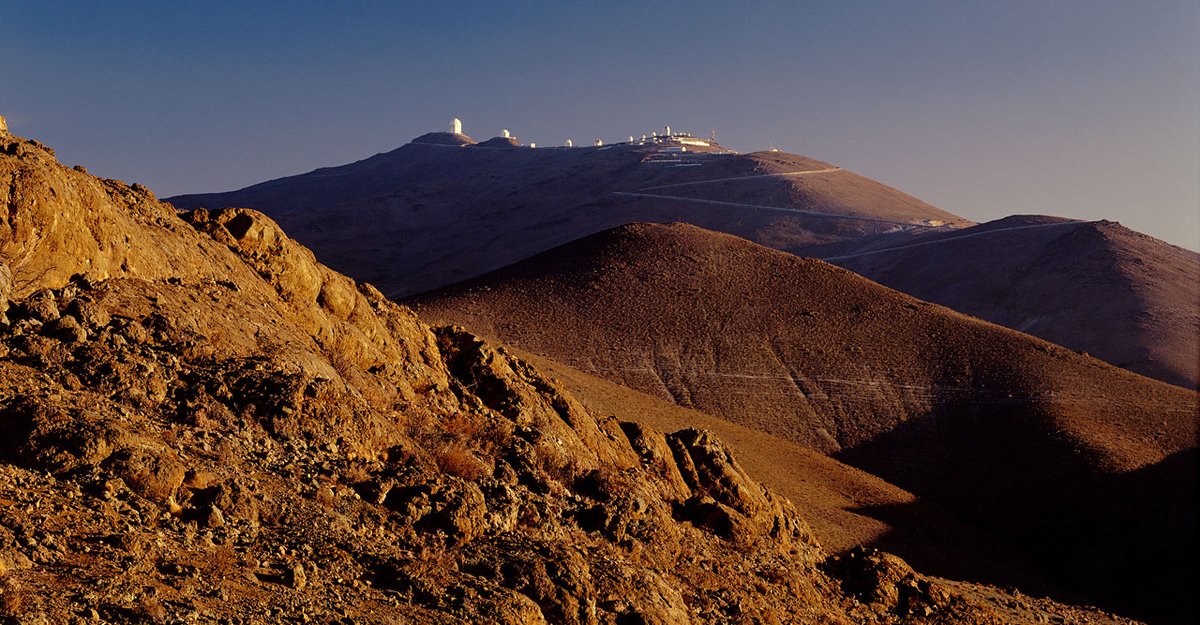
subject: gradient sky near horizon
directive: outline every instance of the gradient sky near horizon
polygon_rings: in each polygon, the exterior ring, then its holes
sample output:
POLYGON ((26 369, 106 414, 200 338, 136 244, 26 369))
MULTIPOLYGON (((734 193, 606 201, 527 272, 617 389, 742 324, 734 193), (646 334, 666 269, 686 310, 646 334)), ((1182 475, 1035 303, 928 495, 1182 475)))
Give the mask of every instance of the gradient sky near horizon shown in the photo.
POLYGON ((1002 2, 460 2, 64 2, 0 0, 0 109, 14 134, 38 139, 54 147, 64 164, 85 164, 92 173, 147 184, 160 196, 223 190, 365 158, 463 118, 466 133, 482 140, 509 128, 520 139, 546 145, 620 139, 666 125, 706 136, 714 128, 721 143, 743 152, 774 147, 842 165, 978 222, 1020 212, 1113 220, 1178 245, 1200 250, 1200 4, 1193 0, 1136 2, 1013 0, 1002 2))

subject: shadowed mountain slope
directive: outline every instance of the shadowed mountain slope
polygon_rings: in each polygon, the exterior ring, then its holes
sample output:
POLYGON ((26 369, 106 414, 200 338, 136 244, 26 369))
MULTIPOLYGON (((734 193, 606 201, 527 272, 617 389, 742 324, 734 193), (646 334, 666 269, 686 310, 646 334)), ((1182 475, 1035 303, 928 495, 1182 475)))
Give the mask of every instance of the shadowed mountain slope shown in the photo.
POLYGON ((969 222, 881 184, 820 161, 780 152, 760 152, 744 155, 722 153, 723 148, 686 146, 687 153, 664 152, 665 145, 620 144, 598 148, 515 148, 509 140, 477 144, 462 136, 432 133, 395 150, 344 166, 325 168, 225 193, 186 195, 168 199, 179 208, 244 206, 266 212, 332 267, 377 285, 389 297, 402 297, 473 277, 586 235, 634 221, 688 221, 711 229, 732 232, 784 250, 836 241, 932 221, 961 224, 969 222))
POLYGON ((814 159, 775 151, 739 155, 723 153, 720 146, 682 146, 689 152, 666 152, 670 144, 620 144, 596 148, 528 148, 507 137, 477 143, 464 135, 431 132, 398 149, 351 164, 270 181, 235 191, 170 198, 180 208, 239 206, 265 211, 334 268, 377 285, 391 298, 407 296, 474 277, 595 232, 633 222, 684 222, 731 234, 798 255, 824 258, 898 290, 1098 357, 1141 374, 1195 389, 1200 381, 1200 256, 1110 223, 1087 224, 1051 217, 1012 217, 962 230, 969 222, 874 181, 814 159))
POLYGON ((925 572, 951 578, 975 580, 1038 592, 1043 585, 1027 564, 989 535, 960 521, 943 509, 877 477, 836 460, 811 448, 640 392, 537 355, 512 348, 523 359, 560 381, 594 413, 647 424, 665 432, 694 426, 713 431, 729 444, 749 472, 805 510, 806 518, 824 548, 838 554, 866 544, 896 553, 925 572))
POLYGON ((1002 535, 1060 580, 1099 598, 1152 611, 1148 596, 1196 579, 1194 565, 1163 569, 1164 554, 1144 550, 1167 536, 1181 549, 1194 550, 1194 538, 1174 524, 1194 511, 1195 472, 1168 459, 1195 447, 1197 394, 1139 376, 1069 350, 920 301, 823 262, 791 256, 730 236, 678 225, 630 225, 587 238, 478 279, 410 300, 423 316, 450 321, 651 394, 823 450, 923 496, 930 497, 1002 535), (1105 484, 1163 462, 1175 467, 1176 492, 1163 503, 1181 512, 1169 519, 1147 515, 1139 526, 1115 522, 1112 512, 1122 504, 1103 495, 1105 484), (1102 556, 1090 533, 1071 534, 1080 522, 1108 535, 1102 556), (1098 558, 1123 565, 1101 568, 1098 558))
POLYGON ((1177 385, 1194 388, 1200 385, 1200 255, 1109 222, 1082 222, 1033 216, 1016 216, 952 232, 876 237, 836 246, 837 250, 813 250, 815 255, 908 294, 1090 354, 1118 366, 1177 385))
POLYGON ((598 417, 528 363, 457 328, 432 328, 375 290, 327 269, 262 214, 248 209, 178 214, 144 189, 66 169, 41 144, 4 135, 0 144, 0 357, 0 619, 19 622, 165 622, 176 616, 193 623, 311 621, 615 625, 626 623, 996 623, 1027 617, 1116 624, 1112 615, 919 576, 897 557, 865 549, 827 558, 793 504, 752 480, 716 436, 694 428, 668 434, 637 424, 598 417))

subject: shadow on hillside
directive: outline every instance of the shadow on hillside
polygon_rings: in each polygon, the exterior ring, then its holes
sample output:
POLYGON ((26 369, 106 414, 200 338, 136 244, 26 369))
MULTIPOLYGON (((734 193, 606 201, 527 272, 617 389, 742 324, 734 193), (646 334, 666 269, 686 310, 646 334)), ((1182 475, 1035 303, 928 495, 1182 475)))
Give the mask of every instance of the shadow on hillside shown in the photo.
MULTIPOLYGON (((1194 593, 1198 583, 1196 532, 1198 453, 1195 448, 1171 456, 1158 463, 1127 473, 1104 473, 1095 454, 1056 432, 1050 419, 1034 407, 1000 406, 966 406, 909 422, 862 445, 837 454, 838 459, 875 474, 961 516, 965 521, 993 534, 1030 563, 1055 587, 1086 597, 1088 601, 1114 611, 1160 623, 1192 623, 1199 614, 1194 593)), ((955 566, 918 553, 912 562, 921 570, 956 578, 955 566)), ((913 513, 904 505, 856 511, 887 521, 913 513)), ((904 555, 905 549, 890 544, 886 535, 875 545, 904 555)))
POLYGON ((1034 565, 1018 555, 998 538, 984 531, 965 533, 961 528, 969 525, 961 520, 956 523, 929 523, 930 518, 940 519, 952 516, 942 505, 921 499, 912 503, 868 506, 849 508, 849 512, 881 521, 894 529, 863 546, 882 550, 900 556, 922 574, 1005 587, 1017 587, 1024 593, 1061 597, 1063 593, 1049 585, 1034 565))

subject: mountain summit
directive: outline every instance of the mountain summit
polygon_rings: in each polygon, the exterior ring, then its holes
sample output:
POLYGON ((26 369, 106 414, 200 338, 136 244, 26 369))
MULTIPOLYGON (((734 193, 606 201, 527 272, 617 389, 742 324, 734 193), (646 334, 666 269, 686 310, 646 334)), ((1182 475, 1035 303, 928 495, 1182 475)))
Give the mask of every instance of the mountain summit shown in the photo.
POLYGON ((604 146, 532 148, 504 136, 478 144, 461 133, 429 133, 394 151, 351 164, 271 181, 227 193, 179 196, 168 200, 183 208, 251 207, 268 213, 334 268, 377 285, 391 298, 404 297, 467 279, 594 233, 633 222, 683 222, 734 235, 798 255, 824 258, 915 296, 1100 357, 1113 364, 1181 386, 1200 388, 1200 255, 1125 229, 1052 217, 1019 216, 977 225, 884 185, 822 161, 772 150, 741 155, 691 135, 661 136, 604 146))
POLYGON ((325 168, 224 193, 176 196, 167 200, 181 208, 248 206, 271 216, 330 265, 379 286, 389 297, 403 297, 473 277, 586 235, 634 221, 682 221, 736 234, 792 252, 808 245, 834 242, 902 228, 928 229, 934 226, 971 223, 898 191, 828 163, 777 151, 737 154, 713 142, 684 135, 589 147, 528 147, 503 137, 476 144, 464 136, 431 132, 395 150, 345 166, 325 168))

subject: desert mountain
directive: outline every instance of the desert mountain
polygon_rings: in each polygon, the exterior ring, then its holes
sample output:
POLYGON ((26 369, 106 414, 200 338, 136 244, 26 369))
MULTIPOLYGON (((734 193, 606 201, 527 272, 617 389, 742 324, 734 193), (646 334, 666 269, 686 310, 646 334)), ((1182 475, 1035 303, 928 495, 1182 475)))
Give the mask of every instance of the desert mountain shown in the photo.
POLYGON ((1071 222, 1052 217, 1014 217, 962 230, 971 223, 879 183, 815 159, 774 151, 739 155, 691 137, 572 149, 523 147, 513 138, 498 138, 478 144, 462 134, 429 133, 393 151, 350 164, 271 181, 227 193, 180 196, 169 200, 182 208, 251 207, 269 214, 334 268, 377 285, 390 297, 402 297, 467 279, 590 234, 631 222, 684 222, 735 235, 798 255, 824 258, 917 297, 1088 353, 1138 373, 1194 389, 1200 382, 1200 264, 1197 255, 1112 224, 1071 222))
POLYGON ((263 214, 248 210, 176 212, 144 189, 66 169, 44 145, 4 135, 0 143, 0 377, 0 617, 10 622, 185 622, 536 623, 990 623, 1027 620, 1117 623, 1116 617, 995 589, 926 578, 889 554, 863 549, 828 558, 793 505, 753 480, 713 434, 692 428, 667 435, 645 425, 598 417, 532 366, 459 328, 430 326, 374 289, 328 270, 263 214))
POLYGON ((180 208, 250 207, 268 214, 330 266, 378 286, 388 297, 402 297, 467 279, 590 234, 635 221, 685 221, 789 250, 902 228, 947 223, 964 225, 970 223, 879 183, 821 161, 781 152, 730 153, 718 145, 684 145, 681 140, 571 148, 517 147, 511 138, 475 143, 463 135, 429 133, 397 149, 355 163, 266 182, 233 192, 178 196, 168 200, 180 208))
MULTIPOLYGON (((489 275, 410 300, 421 316, 457 324, 618 383, 821 450, 956 511, 1002 537, 1039 564, 1047 574, 1095 598, 1151 613, 1163 607, 1162 595, 1183 597, 1196 577, 1194 555, 1196 393, 1129 373, 1091 357, 900 294, 840 268, 691 226, 641 224, 614 229, 550 251, 489 275)), ((1169 609, 1192 609, 1181 598, 1169 609)))
POLYGON ((1171 245, 1108 221, 1084 222, 1036 216, 1015 216, 952 232, 900 233, 864 239, 810 252, 905 293, 1090 354, 1131 371, 1192 389, 1200 385, 1200 254, 1171 245))

